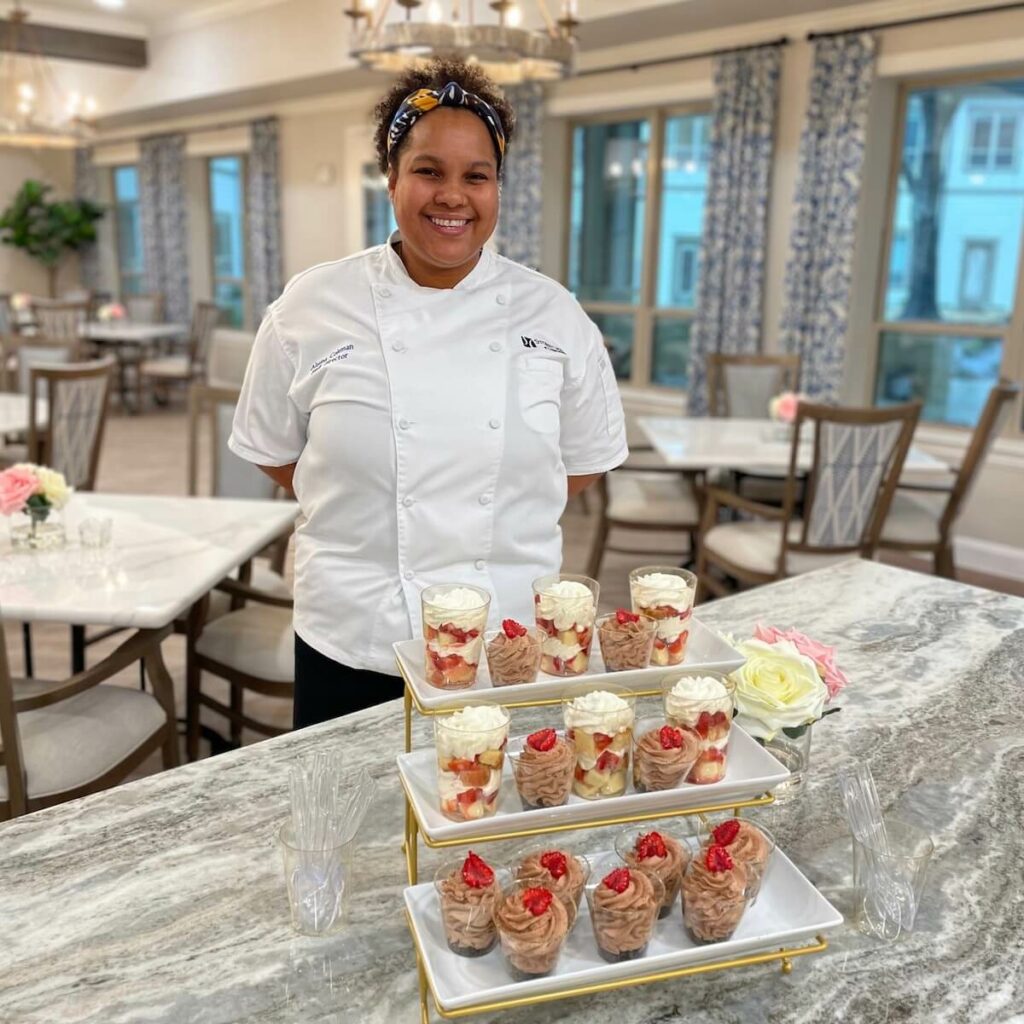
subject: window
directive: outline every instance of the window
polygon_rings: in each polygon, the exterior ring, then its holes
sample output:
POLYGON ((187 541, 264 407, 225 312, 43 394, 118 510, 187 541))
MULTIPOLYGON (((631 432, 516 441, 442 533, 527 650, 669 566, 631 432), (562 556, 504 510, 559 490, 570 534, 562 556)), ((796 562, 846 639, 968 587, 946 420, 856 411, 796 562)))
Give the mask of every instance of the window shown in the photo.
POLYGON ((567 278, 569 286, 603 332, 617 377, 634 384, 686 388, 690 329, 700 276, 700 255, 711 119, 705 112, 658 111, 650 118, 582 123, 574 126, 567 278))
POLYGON ((208 161, 209 173, 210 228, 213 271, 213 300, 221 310, 221 321, 233 327, 242 327, 245 323, 246 294, 245 279, 245 249, 244 158, 240 156, 213 157, 208 161))
POLYGON ((120 292, 122 296, 143 293, 146 289, 141 222, 139 210, 139 178, 137 165, 130 165, 113 168, 113 189, 115 208, 116 250, 120 292))
POLYGON ((367 163, 362 167, 362 188, 364 215, 364 243, 367 248, 385 243, 397 226, 387 188, 387 178, 379 172, 375 164, 367 163))
POLYGON ((1017 156, 1018 125, 1024 113, 1024 80, 994 79, 955 84, 909 86, 904 89, 902 123, 897 137, 900 146, 891 197, 888 253, 876 327, 878 342, 875 395, 879 405, 919 398, 924 402, 922 420, 973 427, 991 387, 1024 357, 1024 343, 1011 325, 1021 305, 1020 252, 1024 230, 1024 180, 1017 156))

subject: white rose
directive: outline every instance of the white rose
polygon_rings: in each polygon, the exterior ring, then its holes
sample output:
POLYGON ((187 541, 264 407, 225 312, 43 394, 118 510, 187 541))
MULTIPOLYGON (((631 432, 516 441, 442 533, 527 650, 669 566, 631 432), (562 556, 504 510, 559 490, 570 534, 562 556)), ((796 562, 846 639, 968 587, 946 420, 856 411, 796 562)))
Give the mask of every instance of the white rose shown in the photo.
POLYGON ((731 675, 735 683, 734 699, 738 714, 737 722, 753 736, 770 741, 782 728, 794 728, 816 721, 821 717, 828 692, 813 661, 799 652, 790 641, 779 641, 772 645, 752 638, 736 647, 746 658, 746 664, 731 675))
POLYGON ((44 467, 36 467, 34 471, 42 486, 42 494, 53 507, 59 509, 64 507, 70 497, 72 490, 67 484, 65 477, 60 472, 44 467))

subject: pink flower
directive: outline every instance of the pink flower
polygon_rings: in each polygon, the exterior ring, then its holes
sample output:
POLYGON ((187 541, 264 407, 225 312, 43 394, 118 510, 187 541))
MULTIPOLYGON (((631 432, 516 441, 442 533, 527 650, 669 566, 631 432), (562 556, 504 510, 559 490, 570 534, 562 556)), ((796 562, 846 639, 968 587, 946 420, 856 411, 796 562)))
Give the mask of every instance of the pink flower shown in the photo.
POLYGON ((774 420, 784 423, 791 423, 795 420, 797 409, 801 396, 793 392, 785 392, 773 398, 770 407, 770 415, 774 420))
POLYGON ((32 471, 21 467, 15 466, 0 472, 0 514, 8 516, 21 511, 30 497, 34 494, 41 492, 41 482, 32 471))
POLYGON ((781 630, 776 627, 759 625, 755 627, 754 638, 769 644, 774 644, 781 640, 788 640, 796 647, 798 651, 813 660, 828 691, 828 699, 830 703, 848 683, 848 678, 836 665, 837 648, 828 646, 810 638, 794 629, 781 630))

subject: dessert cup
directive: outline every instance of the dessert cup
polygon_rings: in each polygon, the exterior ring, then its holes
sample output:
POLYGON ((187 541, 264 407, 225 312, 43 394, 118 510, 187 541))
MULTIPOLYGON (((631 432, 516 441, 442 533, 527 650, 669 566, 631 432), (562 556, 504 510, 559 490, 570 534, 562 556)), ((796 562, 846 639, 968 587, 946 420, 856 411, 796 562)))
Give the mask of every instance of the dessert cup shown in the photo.
POLYGON ((638 792, 660 791, 674 788, 683 782, 702 752, 704 743, 697 732, 689 727, 668 724, 662 716, 637 723, 634 732, 633 757, 633 775, 634 789, 638 792))
POLYGON ((617 835, 615 846, 616 852, 629 869, 641 871, 658 879, 662 884, 664 892, 658 915, 659 919, 667 917, 679 893, 684 872, 691 858, 690 846, 677 836, 663 829, 640 829, 632 828, 617 835))
POLYGON ((655 926, 664 896, 664 887, 656 876, 621 866, 606 874, 603 878, 590 882, 586 889, 590 917, 599 954, 605 960, 612 963, 634 959, 644 955, 655 926))
POLYGON ((490 594, 478 587, 461 584, 438 584, 424 588, 421 594, 423 632, 425 644, 425 674, 430 685, 444 689, 463 689, 475 684, 490 604, 490 594))
POLYGON ((559 806, 566 804, 572 788, 576 758, 574 743, 558 734, 554 729, 542 729, 525 737, 520 751, 509 754, 512 766, 512 772, 520 799, 525 810, 559 806))
POLYGON ((682 890, 684 924, 692 940, 699 944, 722 941, 731 937, 739 924, 749 902, 749 886, 747 870, 742 864, 733 860, 725 848, 716 844, 699 850, 692 858, 683 875, 682 890))
POLYGON ((510 885, 501 896, 494 913, 494 921, 509 970, 515 980, 525 980, 545 976, 555 969, 567 936, 576 919, 576 909, 562 900, 548 888, 536 882, 522 882, 510 885))
POLYGON ((554 574, 539 578, 533 582, 536 624, 544 634, 541 670, 548 674, 558 676, 578 676, 588 669, 599 594, 599 582, 588 577, 568 574, 554 574))
POLYGON ((767 829, 741 818, 728 816, 715 823, 709 832, 700 835, 700 848, 706 848, 716 844, 725 847, 734 861, 743 865, 747 872, 748 890, 751 907, 756 903, 764 876, 776 845, 774 838, 767 829))
POLYGON ((733 698, 734 684, 728 677, 709 675, 684 675, 663 683, 664 710, 668 724, 693 729, 701 738, 701 752, 686 777, 686 781, 695 784, 708 784, 720 781, 726 774, 728 749, 733 713, 733 698))
POLYGON ((489 952, 498 940, 493 918, 494 912, 502 894, 499 878, 500 868, 492 862, 487 862, 471 851, 466 856, 450 859, 439 867, 435 875, 435 886, 440 904, 442 922, 448 946, 455 954, 467 957, 480 957, 489 952))
POLYGON ((475 820, 495 814, 497 806, 510 718, 508 711, 499 705, 468 706, 452 714, 435 717, 435 740, 437 755, 440 808, 444 815, 454 821, 475 820))
POLYGON ((651 663, 660 666, 682 665, 689 635, 689 622, 696 593, 697 578, 692 572, 676 567, 646 566, 631 570, 629 577, 633 610, 654 622, 655 628, 651 663))
POLYGON ((544 633, 537 627, 526 628, 508 619, 501 630, 485 636, 485 647, 491 684, 496 687, 536 682, 540 666, 544 633))
POLYGON ((605 668, 611 672, 646 668, 650 663, 655 634, 655 622, 641 615, 620 609, 616 612, 602 617, 596 623, 598 639, 605 668))
POLYGON ((522 851, 511 872, 517 880, 542 886, 549 889, 568 906, 575 915, 591 872, 589 861, 584 857, 559 844, 553 837, 551 842, 532 846, 522 851))
POLYGON ((635 712, 635 697, 627 690, 607 684, 601 687, 580 687, 568 693, 563 701, 566 735, 575 745, 575 759, 573 791, 586 800, 621 795, 626 789, 635 712))

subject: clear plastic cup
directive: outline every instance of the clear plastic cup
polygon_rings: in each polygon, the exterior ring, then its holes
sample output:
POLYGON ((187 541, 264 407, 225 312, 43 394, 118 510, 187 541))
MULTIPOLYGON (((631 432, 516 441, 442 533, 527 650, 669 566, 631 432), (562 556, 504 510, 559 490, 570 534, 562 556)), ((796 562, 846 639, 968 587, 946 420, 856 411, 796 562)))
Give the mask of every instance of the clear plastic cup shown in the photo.
POLYGON ((515 784, 524 809, 529 810, 565 805, 572 790, 576 762, 575 747, 572 741, 552 730, 542 730, 523 739, 522 749, 509 753, 515 784), (537 736, 538 749, 530 746, 531 736, 537 736), (553 743, 550 733, 555 733, 553 743))
POLYGON ((555 969, 567 937, 576 921, 576 908, 562 900, 549 888, 534 882, 525 881, 512 884, 506 889, 495 910, 494 920, 508 968, 514 979, 525 980, 546 976, 555 969))
POLYGON ((486 711, 495 713, 495 724, 483 726, 475 724, 464 713, 478 710, 473 707, 448 715, 435 717, 435 742, 437 755, 439 800, 442 814, 453 821, 472 821, 493 815, 497 810, 510 718, 507 709, 498 705, 488 705, 486 711))
MULTIPOLYGON (((448 948, 458 955, 473 958, 487 955, 497 942, 497 933, 493 918, 494 912, 502 895, 502 884, 507 881, 507 870, 490 859, 483 860, 483 865, 490 870, 492 878, 489 883, 476 886, 467 884, 466 864, 474 855, 471 850, 468 855, 456 857, 442 863, 435 874, 434 883, 440 905, 442 923, 448 948)), ((473 878, 480 875, 471 871, 467 877, 473 878)))
POLYGON ((483 645, 483 636, 488 618, 491 595, 481 588, 466 584, 438 584, 424 588, 421 594, 422 621, 425 646, 425 674, 430 685, 444 689, 465 689, 475 683, 483 645))
POLYGON ((683 783, 703 751, 703 739, 690 727, 668 723, 663 715, 638 722, 635 727, 632 757, 633 761, 633 784, 636 792, 653 792, 676 788, 683 783))
POLYGON ((347 906, 349 865, 351 841, 319 849, 303 849, 296 840, 292 824, 288 822, 280 828, 278 835, 289 901, 292 928, 303 935, 320 936, 333 934, 343 925, 347 906))
POLYGON ((618 868, 617 871, 626 871, 631 881, 624 892, 605 892, 606 880, 615 872, 610 872, 601 879, 592 879, 586 888, 589 913, 599 954, 604 960, 613 963, 635 959, 644 955, 664 901, 664 886, 656 876, 626 868, 618 868))
POLYGON ((597 799, 624 794, 628 780, 633 729, 635 721, 635 697, 629 690, 607 684, 577 688, 565 695, 563 705, 566 735, 574 743, 575 757, 573 792, 586 799, 597 799), (625 705, 607 710, 593 710, 600 700, 592 700, 591 695, 596 693, 611 693, 625 705))
POLYGON ((683 921, 691 939, 698 944, 724 941, 732 936, 739 924, 750 902, 750 895, 747 870, 743 865, 735 864, 728 870, 718 873, 708 872, 706 865, 706 850, 701 848, 692 859, 684 872, 682 887, 683 921))
POLYGON ((683 663, 690 630, 690 621, 697 588, 697 576, 690 571, 672 566, 647 566, 634 569, 629 574, 630 588, 633 611, 653 621, 656 627, 650 664, 661 666, 675 666, 683 663))
POLYGON ((496 687, 536 682, 540 668, 544 634, 538 627, 530 627, 524 635, 511 638, 502 630, 485 635, 485 647, 491 684, 496 687))
POLYGON ((686 782, 696 784, 709 784, 721 781, 727 772, 728 749, 734 706, 733 696, 736 685, 725 675, 708 674, 679 676, 664 682, 662 688, 666 720, 668 724, 694 730, 701 738, 701 753, 686 776, 686 782), (701 687, 701 681, 711 679, 719 684, 722 692, 699 696, 680 696, 679 689, 685 693, 698 693, 700 688, 712 689, 709 685, 701 687), (695 681, 688 685, 687 680, 695 681))
POLYGON ((751 907, 755 904, 776 843, 771 833, 762 826, 747 820, 730 815, 708 823, 713 827, 699 836, 700 848, 705 849, 713 844, 725 846, 733 860, 745 865, 748 877, 748 892, 751 907))
POLYGON ((601 617, 596 624, 596 628, 603 661, 606 669, 612 672, 646 668, 650 663, 655 635, 655 623, 636 612, 637 621, 625 620, 616 612, 601 617))
POLYGON ((639 829, 633 827, 622 832, 616 837, 615 850, 625 865, 631 869, 639 870, 658 878, 665 890, 658 917, 663 918, 668 916, 679 893, 684 872, 691 858, 691 847, 677 832, 667 830, 661 827, 639 829), (664 850, 663 855, 659 848, 659 843, 664 850))
POLYGON ((591 866, 586 857, 561 844, 554 837, 547 843, 536 844, 523 850, 512 867, 513 876, 519 881, 529 882, 549 888, 575 912, 578 908, 591 873, 591 866))
POLYGON ((600 589, 598 581, 585 576, 568 574, 555 574, 538 578, 533 584, 536 624, 545 633, 540 671, 557 676, 578 676, 588 670, 600 589))

